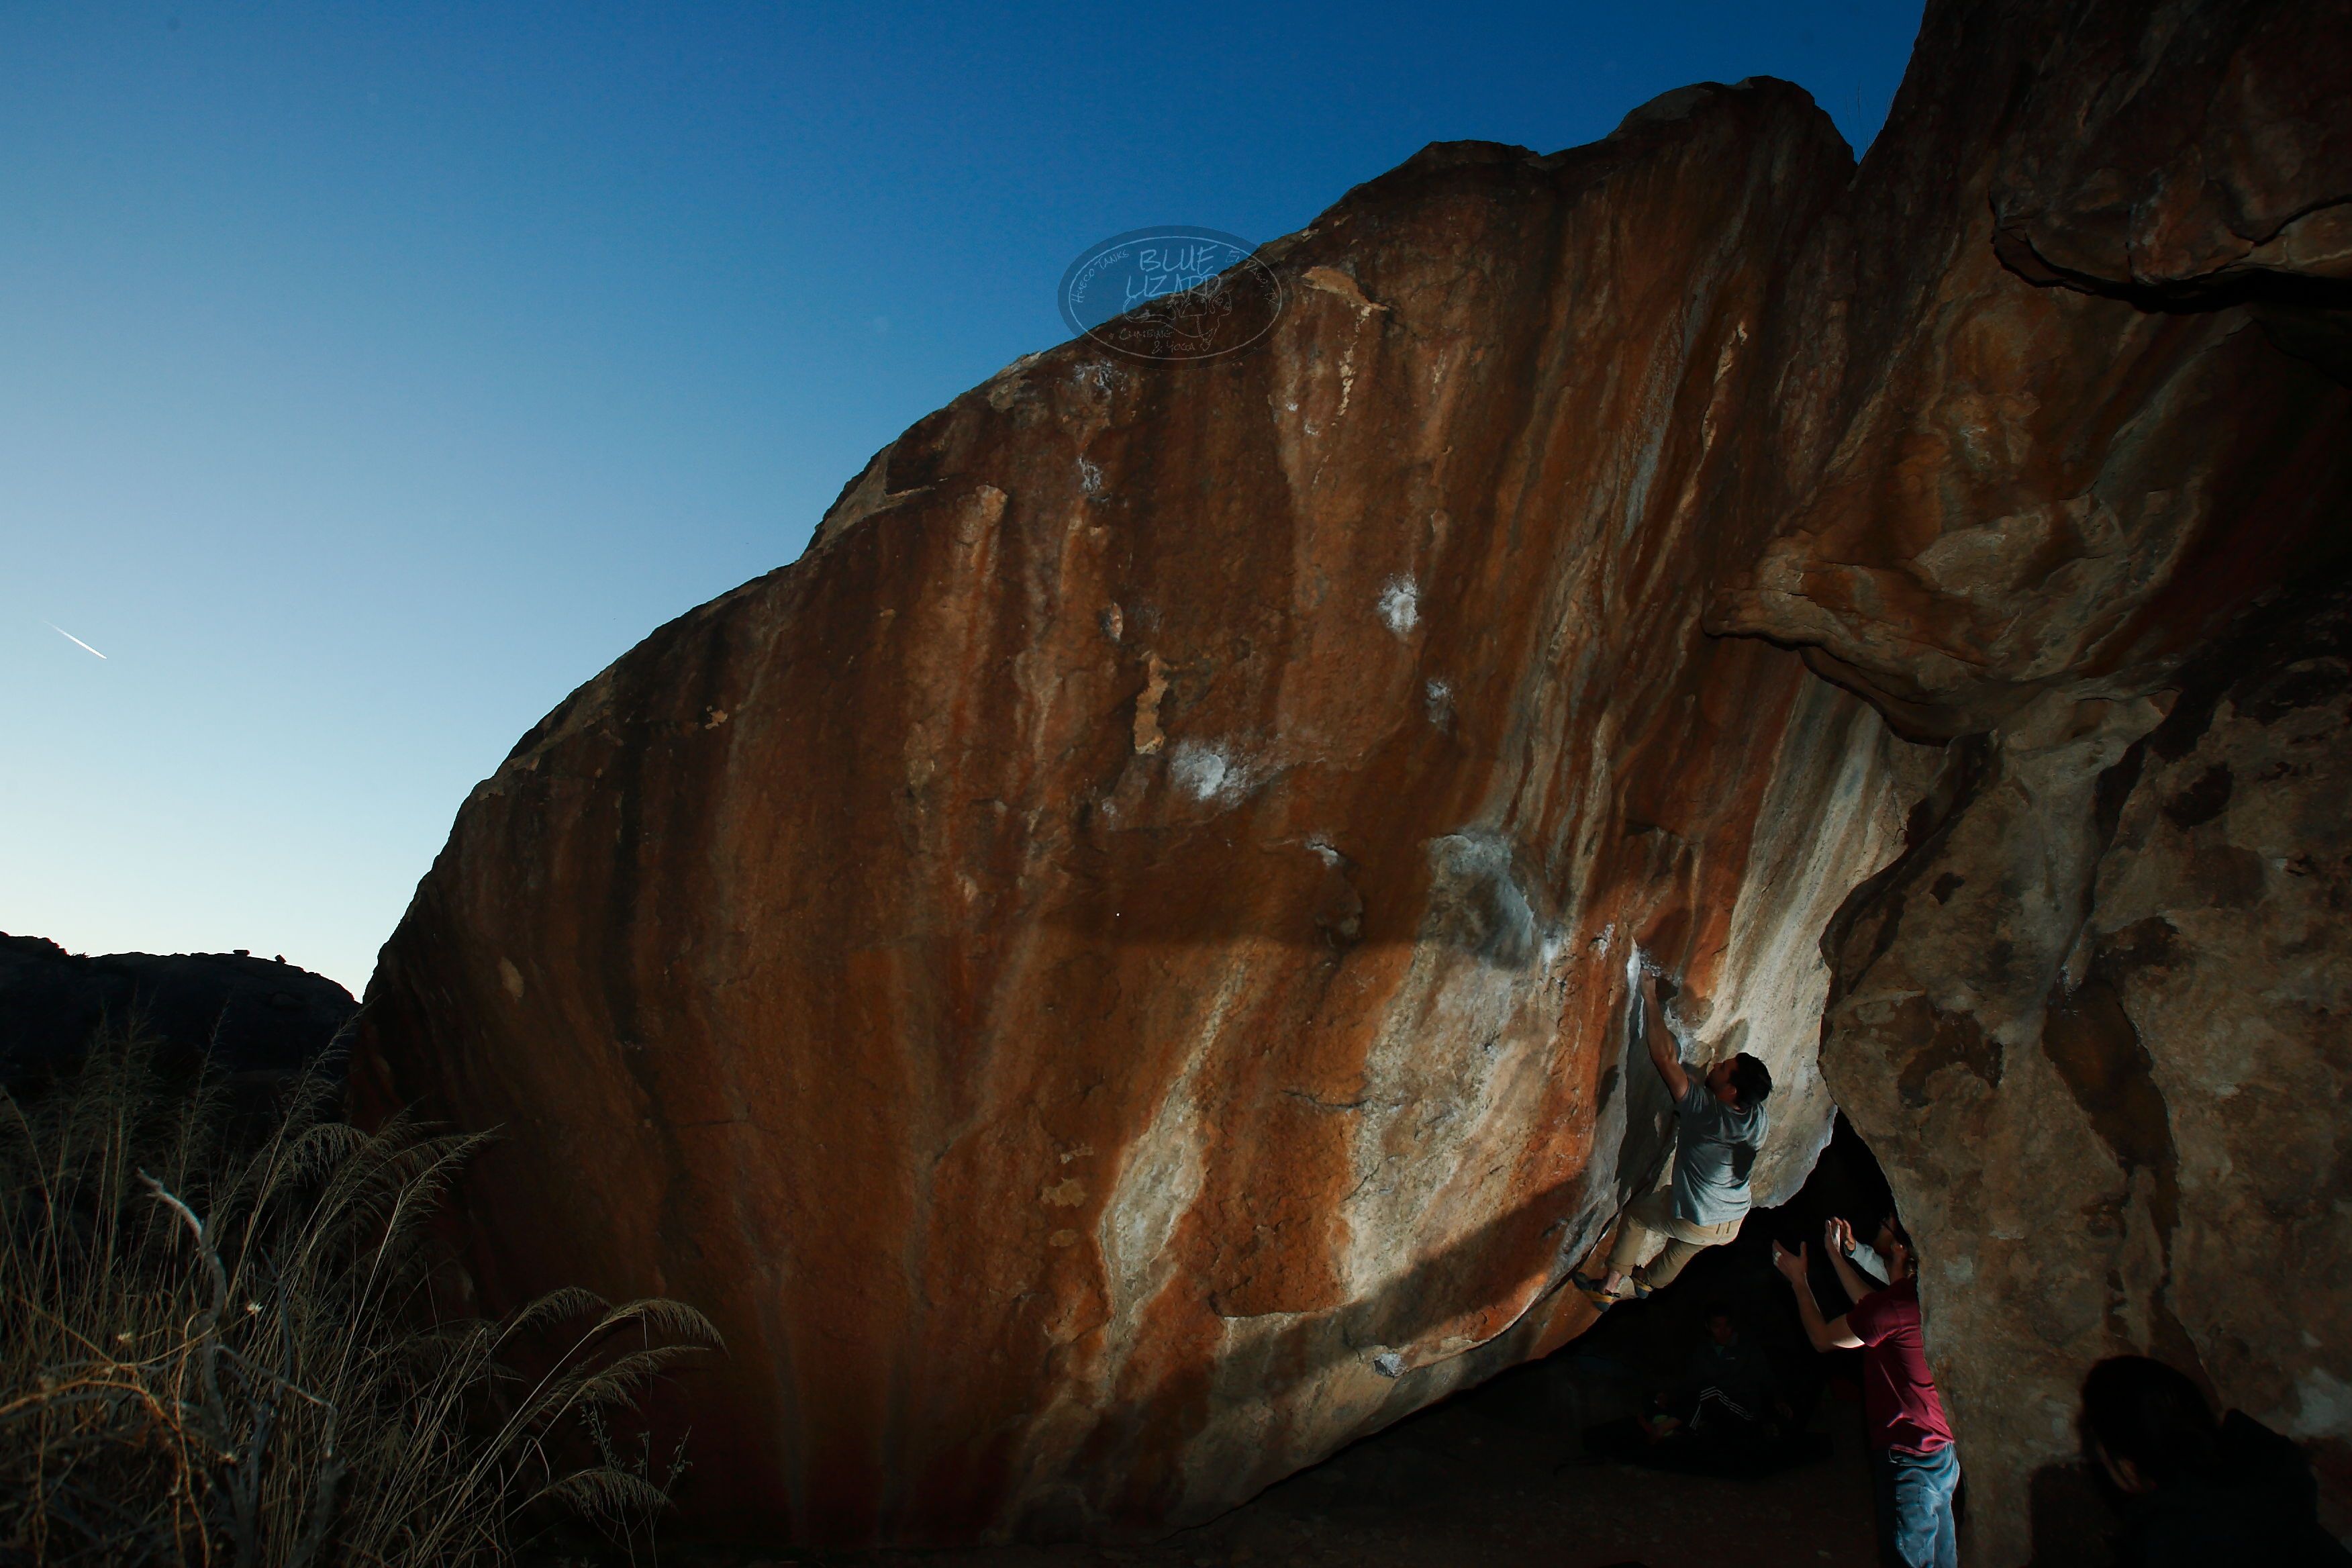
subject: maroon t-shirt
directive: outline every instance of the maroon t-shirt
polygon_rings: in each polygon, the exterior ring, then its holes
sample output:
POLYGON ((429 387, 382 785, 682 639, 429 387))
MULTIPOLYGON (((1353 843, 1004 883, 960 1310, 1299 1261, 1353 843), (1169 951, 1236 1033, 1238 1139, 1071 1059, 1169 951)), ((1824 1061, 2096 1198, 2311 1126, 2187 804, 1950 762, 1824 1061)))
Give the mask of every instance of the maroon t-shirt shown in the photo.
POLYGON ((1907 1279, 1867 1295, 1846 1313, 1847 1324, 1864 1344, 1864 1407, 1871 1446, 1916 1454, 1932 1453, 1954 1441, 1924 1353, 1916 1280, 1907 1279))

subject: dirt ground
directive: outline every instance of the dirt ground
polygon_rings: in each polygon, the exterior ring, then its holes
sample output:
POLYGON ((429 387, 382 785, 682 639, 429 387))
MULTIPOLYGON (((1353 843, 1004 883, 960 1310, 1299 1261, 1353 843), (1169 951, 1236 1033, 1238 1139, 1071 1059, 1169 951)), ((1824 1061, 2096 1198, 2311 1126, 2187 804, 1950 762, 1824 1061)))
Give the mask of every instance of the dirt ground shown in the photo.
POLYGON ((1368 1568, 1494 1568, 1515 1564, 1578 1568, 1638 1563, 1647 1568, 1868 1568, 1876 1562, 1858 1405, 1832 1394, 1821 1400, 1811 1426, 1831 1434, 1836 1449, 1822 1462, 1762 1481, 1673 1475, 1633 1467, 1583 1463, 1577 1432, 1528 1384, 1507 1378, 1412 1417, 1276 1486, 1223 1518, 1148 1546, 1006 1547, 935 1552, 782 1552, 733 1558, 730 1568, 821 1564, 824 1568, 1225 1568, 1229 1565, 1328 1564, 1368 1568))
POLYGON ((1618 1307, 1570 1347, 1405 1419, 1274 1487, 1222 1518, 1149 1544, 823 1552, 798 1549, 709 1557, 664 1547, 662 1568, 1271 1568, 1292 1563, 1367 1568, 1870 1568, 1876 1563, 1871 1494, 1859 1405, 1859 1352, 1818 1357, 1804 1341, 1789 1292, 1768 1261, 1772 1236, 1817 1237, 1826 1213, 1873 1214, 1881 1199, 1855 1191, 1848 1161, 1827 1159, 1790 1209, 1760 1211, 1738 1243, 1700 1255, 1673 1289, 1646 1302, 1618 1307), (1689 1476, 1586 1460, 1581 1436, 1588 1425, 1629 1412, 1681 1375, 1712 1304, 1727 1304, 1772 1360, 1785 1393, 1832 1444, 1828 1458, 1761 1480, 1689 1476))

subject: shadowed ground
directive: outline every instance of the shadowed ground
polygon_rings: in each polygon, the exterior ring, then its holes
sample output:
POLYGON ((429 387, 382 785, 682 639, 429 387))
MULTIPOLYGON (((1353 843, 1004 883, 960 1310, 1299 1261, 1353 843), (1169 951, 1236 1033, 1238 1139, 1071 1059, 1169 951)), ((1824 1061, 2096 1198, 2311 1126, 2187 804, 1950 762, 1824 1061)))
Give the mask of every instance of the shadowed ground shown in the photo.
POLYGON ((1578 1465, 1573 1434, 1530 1428, 1501 1401, 1524 1373, 1417 1415, 1281 1484, 1224 1518, 1146 1548, 1020 1547, 949 1552, 731 1558, 732 1563, 818 1563, 862 1568, 1197 1568, 1198 1564, 1331 1563, 1379 1568, 1484 1568, 1519 1563, 1580 1568, 1639 1562, 1652 1568, 1865 1568, 1875 1562, 1868 1479, 1861 1455, 1858 1405, 1826 1399, 1814 1426, 1832 1433, 1841 1451, 1827 1463, 1772 1482, 1678 1476, 1623 1467, 1578 1465))

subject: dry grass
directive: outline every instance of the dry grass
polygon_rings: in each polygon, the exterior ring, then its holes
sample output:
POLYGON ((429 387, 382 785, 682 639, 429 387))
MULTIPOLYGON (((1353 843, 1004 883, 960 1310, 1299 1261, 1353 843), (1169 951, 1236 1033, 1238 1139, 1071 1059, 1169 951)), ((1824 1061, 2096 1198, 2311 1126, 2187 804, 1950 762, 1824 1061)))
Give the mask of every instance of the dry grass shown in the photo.
POLYGON ((508 1555, 521 1518, 567 1504, 639 1541, 678 1468, 617 1453, 607 1420, 670 1361, 719 1340, 691 1308, 660 1300, 612 1307, 584 1290, 558 1291, 503 1322, 436 1321, 421 1226, 478 1142, 399 1124, 366 1133, 335 1119, 330 1086, 310 1081, 260 1127, 233 1114, 218 1091, 164 1082, 135 1035, 101 1040, 74 1078, 22 1100, 0 1092, 0 1563, 201 1564, 241 1568, 478 1563, 508 1555), (527 1346, 545 1373, 525 1378, 509 1366, 527 1346), (601 1454, 587 1469, 566 1466, 557 1452, 601 1454))

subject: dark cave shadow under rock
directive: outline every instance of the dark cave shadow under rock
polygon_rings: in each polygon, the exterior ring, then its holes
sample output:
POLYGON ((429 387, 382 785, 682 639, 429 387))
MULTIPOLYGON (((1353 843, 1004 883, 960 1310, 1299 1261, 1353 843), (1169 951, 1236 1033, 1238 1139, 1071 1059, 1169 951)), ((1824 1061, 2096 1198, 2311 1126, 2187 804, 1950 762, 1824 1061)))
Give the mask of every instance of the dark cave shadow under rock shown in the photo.
POLYGON ((2029 1521, 2032 1555, 2025 1568, 2073 1568, 2108 1562, 2111 1555, 2111 1539, 2123 1521, 2101 1489, 2080 1463, 2056 1463, 2041 1466, 2031 1477, 2029 1488, 2029 1521))
MULTIPOLYGON (((1865 1149, 1841 1125, 1804 1189, 1780 1208, 1757 1211, 1736 1242, 1699 1254, 1672 1288, 1615 1310, 1552 1356, 1517 1364, 1404 1416, 1208 1522, 1147 1543, 978 1546, 930 1552, 663 1549, 677 1568, 1073 1568, 1325 1564, 1360 1568, 1480 1568, 1518 1563, 1590 1568, 1636 1561, 1651 1568, 1865 1568, 1875 1561, 1869 1477, 1864 1456, 1856 1352, 1818 1356, 1804 1339, 1789 1289, 1769 1266, 1771 1239, 1814 1238, 1831 1213, 1867 1225, 1884 1204, 1884 1184, 1865 1149), (1679 1379, 1715 1302, 1727 1302, 1765 1349, 1803 1431, 1828 1440, 1830 1454, 1769 1478, 1727 1478, 1586 1460, 1584 1429, 1644 1409, 1651 1393, 1679 1379)), ((1371 1342, 1403 1341, 1456 1309, 1487 1236, 1424 1261, 1397 1289, 1363 1305, 1354 1338, 1371 1342)), ((1526 1226, 1574 1206, 1571 1189, 1545 1192, 1497 1224, 1526 1226)), ((1825 1310, 1843 1300, 1832 1280, 1815 1285, 1825 1310)))
POLYGON ((1632 1417, 1622 1417, 1586 1428, 1581 1440, 1587 1461, 1621 1463, 1675 1473, 1761 1482, 1830 1459, 1837 1447, 1830 1433, 1774 1428, 1722 1437, 1684 1427, 1663 1438, 1651 1438, 1632 1417))

